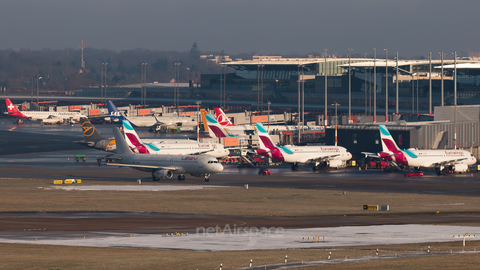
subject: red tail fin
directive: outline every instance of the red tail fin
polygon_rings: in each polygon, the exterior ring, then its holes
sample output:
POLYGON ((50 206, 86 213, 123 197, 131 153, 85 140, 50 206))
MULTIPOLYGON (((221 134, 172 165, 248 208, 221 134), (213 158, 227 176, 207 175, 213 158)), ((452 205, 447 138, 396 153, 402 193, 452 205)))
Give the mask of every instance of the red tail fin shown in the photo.
POLYGON ((5 99, 8 112, 8 115, 16 117, 24 118, 28 118, 28 117, 21 113, 16 107, 10 100, 10 99, 7 98, 5 99))
POLYGON ((220 125, 225 126, 235 126, 225 114, 221 108, 215 108, 215 112, 217 120, 218 121, 220 125))

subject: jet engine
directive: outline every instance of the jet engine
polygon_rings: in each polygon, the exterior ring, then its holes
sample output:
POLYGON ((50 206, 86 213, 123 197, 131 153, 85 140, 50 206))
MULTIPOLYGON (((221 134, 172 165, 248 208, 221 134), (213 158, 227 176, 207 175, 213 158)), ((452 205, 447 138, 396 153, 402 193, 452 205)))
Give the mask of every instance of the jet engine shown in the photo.
POLYGON ((153 173, 153 176, 158 179, 171 179, 173 176, 173 172, 169 170, 158 170, 153 173))
POLYGON ((327 163, 328 167, 333 168, 338 168, 344 165, 344 162, 341 160, 335 159, 331 159, 333 160, 328 160, 327 163))
POLYGON ((458 173, 462 173, 467 172, 468 168, 468 165, 463 163, 457 163, 459 164, 454 164, 453 169, 454 172, 458 173))

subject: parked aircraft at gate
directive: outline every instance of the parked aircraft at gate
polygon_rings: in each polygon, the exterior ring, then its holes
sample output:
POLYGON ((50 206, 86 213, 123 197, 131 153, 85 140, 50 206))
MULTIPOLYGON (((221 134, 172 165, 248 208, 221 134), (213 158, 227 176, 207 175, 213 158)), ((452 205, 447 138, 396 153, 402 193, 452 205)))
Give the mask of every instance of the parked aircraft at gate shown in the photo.
POLYGON ((209 155, 160 155, 138 154, 132 152, 123 136, 118 128, 114 128, 114 134, 117 145, 117 154, 114 155, 108 158, 117 162, 115 163, 105 163, 111 166, 129 167, 143 171, 151 172, 153 180, 156 181, 159 179, 171 179, 174 175, 178 175, 178 180, 185 180, 185 174, 190 174, 196 177, 203 177, 207 183, 211 174, 223 171, 223 166, 219 163, 217 159, 209 155))
MULTIPOLYGON (((250 131, 255 129, 255 127, 251 125, 236 125, 232 123, 228 117, 221 108, 215 108, 216 119, 221 126, 229 132, 238 131, 250 131)), ((298 130, 298 126, 294 125, 270 125, 265 129, 269 132, 276 131, 289 131, 298 130)), ((312 131, 323 131, 325 127, 321 126, 304 126, 302 129, 312 131)))
POLYGON ((397 145, 385 125, 380 125, 379 127, 382 144, 382 152, 376 153, 378 154, 362 152, 368 156, 379 157, 392 162, 406 166, 421 168, 434 168, 439 176, 445 168, 451 171, 462 173, 468 171, 468 166, 476 163, 477 159, 469 152, 465 150, 455 149, 431 150, 416 150, 418 149, 401 150, 397 145))
POLYGON ((9 116, 32 120, 33 121, 42 120, 42 121, 48 118, 52 118, 51 116, 63 119, 71 119, 75 121, 79 121, 81 117, 82 119, 87 117, 79 112, 67 112, 45 111, 22 111, 18 110, 16 106, 12 103, 10 99, 7 98, 5 99, 8 113, 9 116))
POLYGON ((325 161, 330 168, 337 168, 345 165, 346 161, 351 159, 352 155, 344 147, 336 146, 281 146, 275 145, 265 128, 261 123, 257 123, 256 127, 259 139, 260 148, 254 150, 258 153, 263 156, 271 157, 277 160, 292 163, 292 170, 297 170, 299 164, 314 164, 314 170, 321 162, 325 161))
POLYGON ((142 141, 127 120, 122 120, 125 137, 127 143, 133 152, 147 154, 168 155, 210 155, 216 158, 223 158, 229 155, 230 151, 224 148, 223 144, 215 143, 183 143, 179 142, 171 143, 160 143, 160 140, 150 142, 150 143, 142 141))
MULTIPOLYGON (((80 121, 83 132, 84 140, 82 141, 74 141, 76 143, 89 147, 105 151, 115 152, 116 147, 114 138, 106 138, 101 135, 92 123, 85 118, 82 118, 80 121)), ((195 144, 199 144, 196 140, 182 139, 157 139, 142 139, 141 141, 146 144, 151 143, 162 145, 192 145, 192 148, 195 144)))
MULTIPOLYGON (((217 137, 221 138, 230 137, 239 137, 239 134, 233 134, 229 133, 226 129, 221 126, 215 118, 206 112, 206 110, 202 109, 201 108, 202 123, 203 121, 205 131, 209 132, 209 137, 213 138, 217 137)), ((242 130, 241 134, 244 134, 242 130)))
POLYGON ((121 123, 122 120, 128 120, 133 126, 138 127, 150 127, 160 125, 170 126, 175 125, 195 126, 197 123, 195 117, 179 117, 157 116, 146 116, 128 117, 123 115, 110 100, 107 100, 107 106, 109 115, 113 122, 121 123))

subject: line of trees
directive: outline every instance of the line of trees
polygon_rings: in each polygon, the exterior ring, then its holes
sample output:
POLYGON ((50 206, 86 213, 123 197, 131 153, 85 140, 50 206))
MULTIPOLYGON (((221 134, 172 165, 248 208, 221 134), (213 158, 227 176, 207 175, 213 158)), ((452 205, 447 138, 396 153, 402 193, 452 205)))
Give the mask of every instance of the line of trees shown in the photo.
POLYGON ((45 50, 34 50, 22 49, 17 51, 11 50, 0 50, 0 86, 19 91, 29 91, 37 86, 37 78, 42 77, 39 81, 39 88, 43 89, 60 91, 75 90, 88 86, 99 85, 101 78, 102 63, 107 63, 107 85, 121 85, 141 82, 142 62, 147 62, 147 82, 170 82, 175 76, 174 65, 175 61, 181 63, 180 68, 179 82, 187 82, 191 80, 195 83, 200 83, 200 73, 220 73, 221 68, 217 65, 200 58, 201 53, 195 42, 189 52, 163 51, 155 51, 140 49, 122 51, 118 52, 111 50, 88 48, 84 48, 84 60, 86 64, 85 70, 81 70, 81 49, 45 50))

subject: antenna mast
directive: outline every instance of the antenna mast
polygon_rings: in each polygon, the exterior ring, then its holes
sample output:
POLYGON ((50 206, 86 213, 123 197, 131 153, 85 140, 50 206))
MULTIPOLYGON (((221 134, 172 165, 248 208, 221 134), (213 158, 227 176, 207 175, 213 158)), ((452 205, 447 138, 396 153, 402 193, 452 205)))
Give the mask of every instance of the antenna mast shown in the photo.
POLYGON ((82 39, 80 44, 81 52, 81 70, 84 71, 85 69, 84 53, 84 49, 85 47, 84 42, 82 39))

